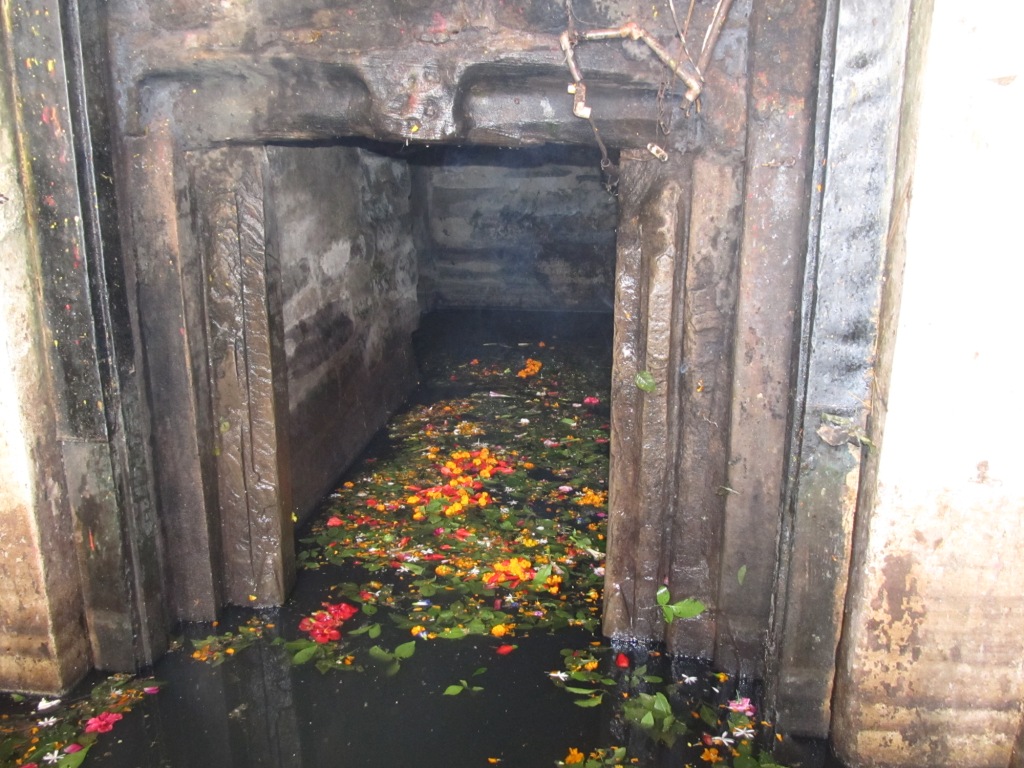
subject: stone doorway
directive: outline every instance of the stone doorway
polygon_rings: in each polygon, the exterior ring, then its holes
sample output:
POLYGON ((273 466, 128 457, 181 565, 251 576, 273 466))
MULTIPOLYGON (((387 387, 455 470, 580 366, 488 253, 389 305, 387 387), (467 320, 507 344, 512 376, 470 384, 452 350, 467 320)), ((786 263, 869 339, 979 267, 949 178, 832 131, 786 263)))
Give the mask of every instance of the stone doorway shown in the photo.
MULTIPOLYGON (((93 291, 120 367, 103 373, 128 400, 110 400, 111 435, 70 419, 65 460, 69 488, 93 469, 79 439, 111 454, 123 491, 84 509, 80 527, 121 558, 100 562, 83 549, 85 609, 95 663, 112 669, 146 661, 158 654, 170 620, 213 615, 224 601, 275 602, 287 590, 293 456, 285 449, 280 415, 289 407, 274 372, 288 343, 275 288, 282 277, 272 249, 275 225, 264 206, 277 146, 360 137, 399 145, 594 146, 593 126, 576 115, 560 35, 568 26, 564 7, 550 3, 501 4, 289 3, 207 4, 182 0, 152 9, 129 2, 69 10, 68 51, 78 118, 94 164, 82 209, 91 214, 96 199, 105 218, 86 220, 100 255, 93 291), (252 525, 265 526, 266 553, 250 545, 252 525), (126 588, 102 592, 115 570, 126 588)), ((577 55, 602 142, 619 154, 612 548, 606 631, 660 640, 651 597, 660 583, 715 606, 706 621, 666 639, 674 651, 709 657, 744 674, 788 681, 779 707, 814 735, 826 731, 860 453, 839 444, 806 442, 826 413, 853 427, 864 421, 865 373, 871 370, 879 263, 876 233, 843 219, 831 239, 872 241, 864 256, 837 264, 839 279, 820 279, 818 256, 836 9, 803 2, 780 9, 758 1, 734 4, 705 77, 700 112, 679 110, 683 88, 637 40, 600 42, 577 55), (812 318, 819 334, 843 339, 843 355, 813 357, 812 318), (864 300, 839 308, 850 287, 867 287, 864 300), (635 387, 640 371, 653 377, 652 392, 635 387)), ((669 16, 633 2, 574 5, 575 23, 614 28, 633 21, 662 41, 674 38, 669 16)), ((887 60, 887 40, 853 40, 871 60, 887 60)), ((54 264, 48 289, 55 308, 64 305, 61 264, 54 264)), ((55 362, 75 389, 74 364, 63 344, 55 362)), ((70 235, 59 227, 41 236, 61 254, 70 235)), ((697 3, 693 31, 709 26, 715 8, 697 3)), ((874 115, 876 126, 891 123, 892 104, 874 115)), ((89 290, 69 300, 93 306, 89 290)))

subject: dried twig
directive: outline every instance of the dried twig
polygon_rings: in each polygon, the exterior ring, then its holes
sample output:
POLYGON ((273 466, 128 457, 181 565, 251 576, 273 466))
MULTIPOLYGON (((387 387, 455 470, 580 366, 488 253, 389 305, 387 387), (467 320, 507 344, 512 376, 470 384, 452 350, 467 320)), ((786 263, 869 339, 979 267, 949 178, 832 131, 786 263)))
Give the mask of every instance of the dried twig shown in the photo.
POLYGON ((590 30, 582 32, 572 32, 567 29, 560 35, 560 45, 566 56, 566 62, 575 83, 580 83, 583 77, 575 61, 574 47, 578 42, 628 38, 645 43, 651 50, 672 72, 680 77, 687 86, 686 99, 692 103, 699 96, 702 86, 702 79, 697 68, 685 51, 680 61, 675 60, 661 44, 642 28, 632 21, 619 28, 590 30))
POLYGON ((705 35, 697 65, 698 72, 703 73, 707 69, 717 41, 723 28, 732 4, 732 0, 718 0, 711 22, 705 35))

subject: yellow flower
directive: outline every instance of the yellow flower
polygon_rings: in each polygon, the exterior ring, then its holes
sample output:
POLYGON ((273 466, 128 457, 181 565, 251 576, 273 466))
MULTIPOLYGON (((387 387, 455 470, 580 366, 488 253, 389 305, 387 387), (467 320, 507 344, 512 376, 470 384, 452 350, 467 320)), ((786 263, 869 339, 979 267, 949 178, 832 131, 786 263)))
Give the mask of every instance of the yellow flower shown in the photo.
POLYGON ((702 754, 701 759, 713 764, 724 761, 724 758, 719 755, 717 748, 706 748, 702 754))
POLYGON ((508 634, 509 630, 508 626, 504 624, 499 624, 491 627, 490 634, 496 637, 503 637, 508 634))
POLYGON ((575 748, 570 748, 569 752, 564 761, 565 764, 578 764, 583 762, 585 758, 584 754, 575 748))
POLYGON ((411 628, 410 632, 413 636, 417 636, 426 631, 425 626, 417 625, 411 628))

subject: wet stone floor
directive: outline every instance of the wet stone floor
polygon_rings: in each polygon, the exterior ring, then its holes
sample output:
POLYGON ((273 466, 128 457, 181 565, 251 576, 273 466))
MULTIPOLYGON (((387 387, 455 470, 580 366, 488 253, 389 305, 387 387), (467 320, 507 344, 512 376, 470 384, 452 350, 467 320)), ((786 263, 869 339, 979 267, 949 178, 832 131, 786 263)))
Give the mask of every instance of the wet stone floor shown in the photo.
MULTIPOLYGON (((757 709, 757 689, 698 663, 666 659, 655 650, 611 648, 599 629, 607 503, 611 318, 587 315, 444 313, 425 318, 416 343, 422 384, 298 534, 299 583, 287 606, 272 611, 233 609, 219 624, 189 625, 149 677, 95 677, 62 701, 4 696, 0 765, 129 768, 214 766, 471 768, 477 766, 730 766, 752 768, 777 764, 760 746, 775 741, 757 709)), ((684 621, 702 607, 682 596, 660 595, 667 620, 684 621)))

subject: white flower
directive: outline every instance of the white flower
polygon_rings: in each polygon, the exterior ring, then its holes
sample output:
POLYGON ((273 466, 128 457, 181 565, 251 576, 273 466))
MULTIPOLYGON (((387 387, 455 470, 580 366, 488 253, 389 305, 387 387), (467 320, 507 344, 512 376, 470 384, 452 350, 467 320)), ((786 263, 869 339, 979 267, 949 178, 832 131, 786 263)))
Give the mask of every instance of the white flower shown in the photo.
POLYGON ((50 764, 55 764, 60 761, 62 756, 59 750, 54 750, 48 753, 43 756, 43 761, 50 764))
POLYGON ((684 675, 681 680, 682 683, 688 685, 696 683, 697 679, 697 676, 684 675))
POLYGON ((549 677, 563 681, 567 680, 569 676, 565 671, 555 671, 547 673, 549 677))
POLYGON ((37 725, 44 728, 53 726, 57 723, 57 719, 52 716, 41 719, 37 723, 37 725))
POLYGON ((754 730, 749 727, 736 727, 732 732, 735 737, 743 739, 749 739, 754 738, 755 734, 754 730))
POLYGON ((45 711, 53 708, 57 706, 61 703, 60 699, 49 700, 45 698, 41 698, 36 707, 37 711, 45 711))
POLYGON ((731 747, 734 743, 734 739, 730 735, 728 731, 721 733, 721 736, 715 737, 713 739, 714 742, 720 744, 731 747))

